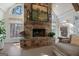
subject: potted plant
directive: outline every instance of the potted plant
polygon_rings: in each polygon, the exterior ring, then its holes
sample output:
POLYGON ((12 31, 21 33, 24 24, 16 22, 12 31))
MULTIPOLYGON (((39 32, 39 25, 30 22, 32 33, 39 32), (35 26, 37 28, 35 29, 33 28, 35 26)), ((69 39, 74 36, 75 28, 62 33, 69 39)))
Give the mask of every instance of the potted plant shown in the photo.
POLYGON ((6 33, 4 26, 4 22, 0 21, 0 48, 1 50, 4 46, 4 40, 6 37, 6 36, 5 33, 6 35, 5 31, 6 33))
POLYGON ((49 32, 48 35, 50 37, 54 37, 55 35, 55 33, 53 32, 49 32))
POLYGON ((50 39, 51 43, 53 43, 55 42, 55 36, 54 38, 55 34, 54 32, 49 32, 48 34, 48 38, 49 36, 51 40, 50 39))

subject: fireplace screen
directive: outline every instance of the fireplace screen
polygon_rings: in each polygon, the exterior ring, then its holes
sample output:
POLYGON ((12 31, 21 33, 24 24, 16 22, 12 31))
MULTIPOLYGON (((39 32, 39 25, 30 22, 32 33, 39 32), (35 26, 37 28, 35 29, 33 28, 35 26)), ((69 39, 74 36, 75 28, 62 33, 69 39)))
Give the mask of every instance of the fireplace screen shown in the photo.
POLYGON ((44 37, 45 35, 45 29, 33 29, 33 37, 44 37))

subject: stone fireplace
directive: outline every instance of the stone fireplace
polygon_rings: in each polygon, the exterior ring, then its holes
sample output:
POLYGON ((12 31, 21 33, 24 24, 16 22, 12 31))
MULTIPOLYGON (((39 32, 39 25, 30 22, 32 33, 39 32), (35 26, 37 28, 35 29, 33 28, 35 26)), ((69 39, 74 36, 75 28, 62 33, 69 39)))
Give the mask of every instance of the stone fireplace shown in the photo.
POLYGON ((24 29, 25 33, 29 36, 29 38, 25 38, 25 39, 20 41, 21 43, 21 47, 24 48, 31 48, 45 46, 53 44, 52 43, 52 41, 50 37, 48 37, 48 34, 51 30, 51 4, 47 3, 33 3, 35 4, 29 3, 25 3, 24 6, 24 29), (35 12, 36 11, 33 12, 33 8, 32 10, 33 7, 39 9, 36 7, 42 8, 43 9, 42 13, 40 12, 39 14, 38 10, 35 12), (35 16, 34 15, 36 14, 38 16, 39 16, 38 18, 35 16), (44 13, 43 15, 43 11, 45 11, 44 13), (47 9, 48 10, 45 9, 46 7, 47 9), (31 13, 35 13, 35 14, 33 14, 31 13), (40 13, 41 13, 41 15, 39 15, 40 13), (39 18, 40 16, 41 18, 39 18), (33 5, 35 6, 32 6, 33 5))

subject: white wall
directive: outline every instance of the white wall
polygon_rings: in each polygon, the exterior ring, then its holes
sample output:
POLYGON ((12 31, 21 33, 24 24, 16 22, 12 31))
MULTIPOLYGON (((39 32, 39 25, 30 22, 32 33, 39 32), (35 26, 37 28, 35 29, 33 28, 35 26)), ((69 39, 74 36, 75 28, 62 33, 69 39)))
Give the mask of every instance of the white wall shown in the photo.
POLYGON ((2 9, 5 13, 8 9, 9 8, 13 5, 15 4, 13 3, 0 3, 0 9, 2 9))

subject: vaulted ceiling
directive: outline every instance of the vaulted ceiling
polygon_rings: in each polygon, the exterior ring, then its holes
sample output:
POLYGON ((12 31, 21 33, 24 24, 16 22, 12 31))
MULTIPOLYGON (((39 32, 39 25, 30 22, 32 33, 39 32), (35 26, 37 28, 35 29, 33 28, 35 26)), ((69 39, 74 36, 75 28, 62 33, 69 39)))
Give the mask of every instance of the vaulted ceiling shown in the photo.
POLYGON ((72 4, 73 3, 54 3, 52 7, 52 9, 57 16, 60 20, 68 20, 66 19, 70 20, 74 18, 73 17, 76 11, 75 10, 72 4))
POLYGON ((0 3, 0 9, 2 9, 4 11, 8 10, 8 8, 9 8, 13 5, 15 4, 13 3, 0 3))

